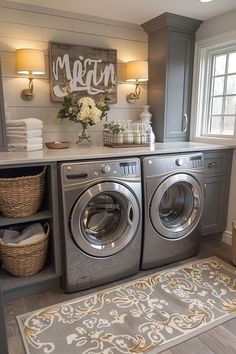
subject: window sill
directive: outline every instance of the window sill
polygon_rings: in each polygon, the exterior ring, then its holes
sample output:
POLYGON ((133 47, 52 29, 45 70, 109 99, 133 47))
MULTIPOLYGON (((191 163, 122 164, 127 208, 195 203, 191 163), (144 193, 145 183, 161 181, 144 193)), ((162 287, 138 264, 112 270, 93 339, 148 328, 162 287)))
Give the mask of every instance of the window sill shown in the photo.
POLYGON ((231 146, 236 148, 236 140, 234 139, 225 138, 207 137, 200 136, 198 137, 192 137, 191 141, 194 142, 198 142, 211 144, 218 144, 227 146, 231 146))

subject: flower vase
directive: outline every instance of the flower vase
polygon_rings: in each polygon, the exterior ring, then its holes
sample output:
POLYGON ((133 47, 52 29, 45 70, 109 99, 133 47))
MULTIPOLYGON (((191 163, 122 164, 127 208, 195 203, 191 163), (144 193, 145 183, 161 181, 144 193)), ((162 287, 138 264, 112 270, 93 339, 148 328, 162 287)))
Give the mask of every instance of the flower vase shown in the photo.
POLYGON ((90 143, 91 143, 90 136, 88 134, 88 127, 87 123, 81 123, 82 127, 82 131, 80 135, 78 137, 78 141, 75 143, 80 143, 84 141, 86 141, 90 143))

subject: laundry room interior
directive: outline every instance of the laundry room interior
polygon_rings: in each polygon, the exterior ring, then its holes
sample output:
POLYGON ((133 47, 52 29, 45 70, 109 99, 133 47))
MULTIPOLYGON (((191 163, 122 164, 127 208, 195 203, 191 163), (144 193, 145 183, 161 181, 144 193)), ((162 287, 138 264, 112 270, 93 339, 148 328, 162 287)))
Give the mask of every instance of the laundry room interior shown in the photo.
POLYGON ((236 0, 157 0, 120 2, 112 0, 70 0, 64 1, 0 0, 0 338, 0 354, 129 354, 133 353, 158 354, 231 354, 236 353, 236 62, 236 0))

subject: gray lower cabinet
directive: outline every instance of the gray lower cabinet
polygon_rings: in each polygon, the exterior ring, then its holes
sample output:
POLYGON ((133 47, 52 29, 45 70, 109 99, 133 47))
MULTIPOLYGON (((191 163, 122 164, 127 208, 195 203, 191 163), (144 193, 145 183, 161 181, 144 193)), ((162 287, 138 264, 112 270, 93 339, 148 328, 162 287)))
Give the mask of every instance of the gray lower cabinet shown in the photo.
POLYGON ((58 210, 58 195, 57 172, 57 163, 43 163, 41 164, 31 164, 8 166, 0 167, 0 176, 7 172, 13 173, 13 169, 18 169, 14 173, 16 172, 24 175, 25 169, 29 167, 42 167, 46 166, 46 187, 42 205, 36 214, 28 217, 14 218, 5 217, 0 213, 0 229, 6 229, 11 228, 21 230, 26 226, 39 221, 42 225, 46 223, 50 223, 49 246, 47 261, 44 267, 39 273, 25 277, 15 277, 0 267, 0 280, 4 301, 9 301, 26 296, 41 292, 53 287, 60 285, 61 267, 60 233, 58 210))
POLYGON ((228 201, 229 197, 230 179, 231 174, 232 152, 231 150, 218 151, 216 152, 205 152, 204 155, 205 177, 205 201, 203 214, 202 219, 202 235, 205 236, 213 234, 223 233, 225 230, 227 219, 228 201))
POLYGON ((3 301, 1 284, 0 282, 0 353, 3 354, 8 354, 8 349, 7 336, 5 320, 4 311, 4 305, 3 301))
POLYGON ((189 128, 193 63, 195 36, 195 32, 201 24, 201 21, 190 18, 169 13, 165 13, 147 22, 142 25, 145 30, 148 34, 148 51, 149 71, 148 94, 148 104, 153 115, 152 122, 153 129, 157 140, 162 142, 181 141, 187 141, 189 137, 189 128))

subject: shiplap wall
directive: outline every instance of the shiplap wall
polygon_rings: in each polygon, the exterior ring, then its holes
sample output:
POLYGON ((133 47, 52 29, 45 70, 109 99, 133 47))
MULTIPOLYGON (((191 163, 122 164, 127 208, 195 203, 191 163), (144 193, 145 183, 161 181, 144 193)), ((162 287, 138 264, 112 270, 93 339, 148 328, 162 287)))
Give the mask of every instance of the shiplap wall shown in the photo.
MULTIPOLYGON (((146 104, 147 94, 147 85, 142 85, 141 99, 133 105, 126 103, 126 94, 134 89, 133 85, 124 82, 124 63, 131 60, 147 60, 147 35, 141 27, 132 24, 75 14, 68 12, 60 11, 25 5, 7 1, 0 1, 0 55, 2 64, 4 96, 5 101, 6 119, 18 119, 24 117, 35 117, 43 120, 44 126, 44 141, 51 141, 57 139, 76 141, 79 125, 68 121, 61 121, 56 118, 60 105, 50 102, 48 64, 48 42, 53 41, 97 47, 117 49, 118 75, 118 99, 117 104, 113 104, 109 113, 109 120, 138 120, 142 105, 146 104), (43 50, 45 54, 46 74, 34 80, 34 90, 35 96, 33 100, 29 102, 22 100, 20 96, 21 90, 28 86, 28 80, 15 72, 15 51, 20 48, 31 48, 43 50)), ((102 124, 90 128, 90 134, 94 144, 102 143, 102 124)))

